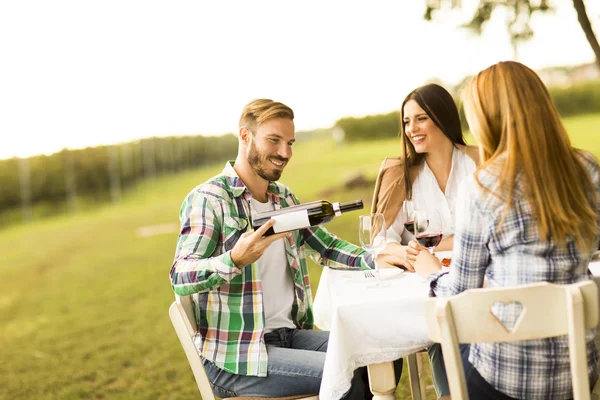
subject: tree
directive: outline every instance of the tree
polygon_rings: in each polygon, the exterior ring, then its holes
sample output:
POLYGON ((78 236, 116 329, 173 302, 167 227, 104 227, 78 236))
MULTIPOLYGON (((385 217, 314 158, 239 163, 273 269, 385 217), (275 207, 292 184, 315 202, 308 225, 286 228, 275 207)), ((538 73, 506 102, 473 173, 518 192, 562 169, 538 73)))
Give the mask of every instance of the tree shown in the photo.
MULTIPOLYGON (((475 11, 471 20, 462 26, 471 30, 478 34, 482 32, 483 25, 491 18, 492 13, 496 7, 504 7, 511 11, 507 23, 507 28, 511 38, 511 44, 515 50, 520 42, 527 40, 534 35, 529 23, 532 15, 537 12, 543 13, 552 9, 549 0, 479 0, 479 3, 475 11)), ((584 0, 572 0, 575 9, 577 13, 579 23, 596 57, 596 64, 600 70, 600 45, 597 38, 594 33, 591 23, 586 11, 584 0)), ((461 8, 461 0, 426 0, 426 9, 424 18, 430 22, 433 18, 433 13, 441 8, 441 3, 445 2, 449 2, 452 8, 461 8)))

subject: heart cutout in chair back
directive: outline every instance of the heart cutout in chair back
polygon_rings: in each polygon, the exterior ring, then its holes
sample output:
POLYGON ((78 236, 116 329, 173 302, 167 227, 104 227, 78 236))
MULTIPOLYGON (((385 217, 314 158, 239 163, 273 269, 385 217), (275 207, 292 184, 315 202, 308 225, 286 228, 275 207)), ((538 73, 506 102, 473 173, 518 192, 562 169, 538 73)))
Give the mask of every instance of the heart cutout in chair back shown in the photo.
POLYGON ((505 330, 509 333, 513 333, 518 327, 524 313, 524 308, 521 302, 496 302, 491 307, 490 312, 505 330))

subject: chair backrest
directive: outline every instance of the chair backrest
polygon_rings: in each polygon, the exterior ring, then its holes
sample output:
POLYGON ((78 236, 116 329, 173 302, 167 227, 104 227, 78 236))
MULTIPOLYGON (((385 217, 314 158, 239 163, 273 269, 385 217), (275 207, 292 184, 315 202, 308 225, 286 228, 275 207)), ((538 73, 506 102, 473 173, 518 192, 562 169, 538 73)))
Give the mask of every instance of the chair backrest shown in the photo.
POLYGON ((211 385, 202 363, 202 360, 195 346, 193 339, 197 331, 193 308, 193 304, 191 296, 176 296, 176 301, 172 303, 169 309, 169 316, 186 355, 194 376, 203 400, 215 400, 211 385))
POLYGON ((564 335, 568 335, 572 384, 574 399, 590 399, 590 393, 585 336, 586 329, 595 328, 598 323, 598 287, 592 280, 568 285, 557 285, 544 282, 510 288, 472 289, 448 298, 431 298, 426 303, 425 310, 430 340, 441 343, 452 399, 468 399, 462 361, 458 344, 463 343, 503 342, 538 339, 564 335), (520 303, 522 307, 521 315, 511 329, 505 327, 492 312, 492 306, 497 303, 520 303))

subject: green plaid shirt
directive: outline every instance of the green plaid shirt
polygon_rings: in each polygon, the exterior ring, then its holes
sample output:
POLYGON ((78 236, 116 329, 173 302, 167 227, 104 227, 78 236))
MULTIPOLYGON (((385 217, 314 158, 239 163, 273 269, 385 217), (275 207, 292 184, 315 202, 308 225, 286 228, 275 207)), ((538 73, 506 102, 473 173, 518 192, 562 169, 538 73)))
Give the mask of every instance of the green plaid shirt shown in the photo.
MULTIPOLYGON (((236 173, 230 160, 221 173, 193 189, 186 197, 180 210, 181 227, 174 262, 170 274, 172 288, 177 295, 193 295, 196 319, 199 327, 196 345, 201 356, 213 362, 222 369, 234 374, 260 376, 267 376, 267 354, 264 338, 265 323, 262 284, 257 262, 238 269, 231 260, 230 252, 243 233, 251 228, 249 213, 250 193, 236 173)), ((359 247, 339 239, 320 226, 292 232, 292 237, 284 239, 287 256, 288 266, 291 270, 295 289, 295 298, 292 308, 292 319, 299 329, 313 329, 312 296, 306 260, 306 254, 321 265, 330 267, 372 269, 372 258, 359 247)), ((300 203, 287 187, 273 181, 268 188, 268 200, 283 207, 300 203)))

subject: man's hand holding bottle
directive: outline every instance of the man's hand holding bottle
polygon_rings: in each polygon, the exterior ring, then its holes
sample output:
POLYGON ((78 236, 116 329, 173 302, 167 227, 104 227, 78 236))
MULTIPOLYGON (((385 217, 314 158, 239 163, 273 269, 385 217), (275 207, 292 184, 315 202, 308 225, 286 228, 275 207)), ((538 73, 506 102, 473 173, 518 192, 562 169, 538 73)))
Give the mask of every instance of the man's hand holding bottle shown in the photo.
POLYGON ((288 232, 284 232, 267 236, 264 236, 267 230, 273 226, 276 220, 271 219, 261 226, 256 230, 250 230, 242 234, 240 238, 231 251, 230 255, 232 260, 237 267, 240 268, 255 262, 263 255, 268 246, 275 241, 283 238, 291 234, 288 232))

